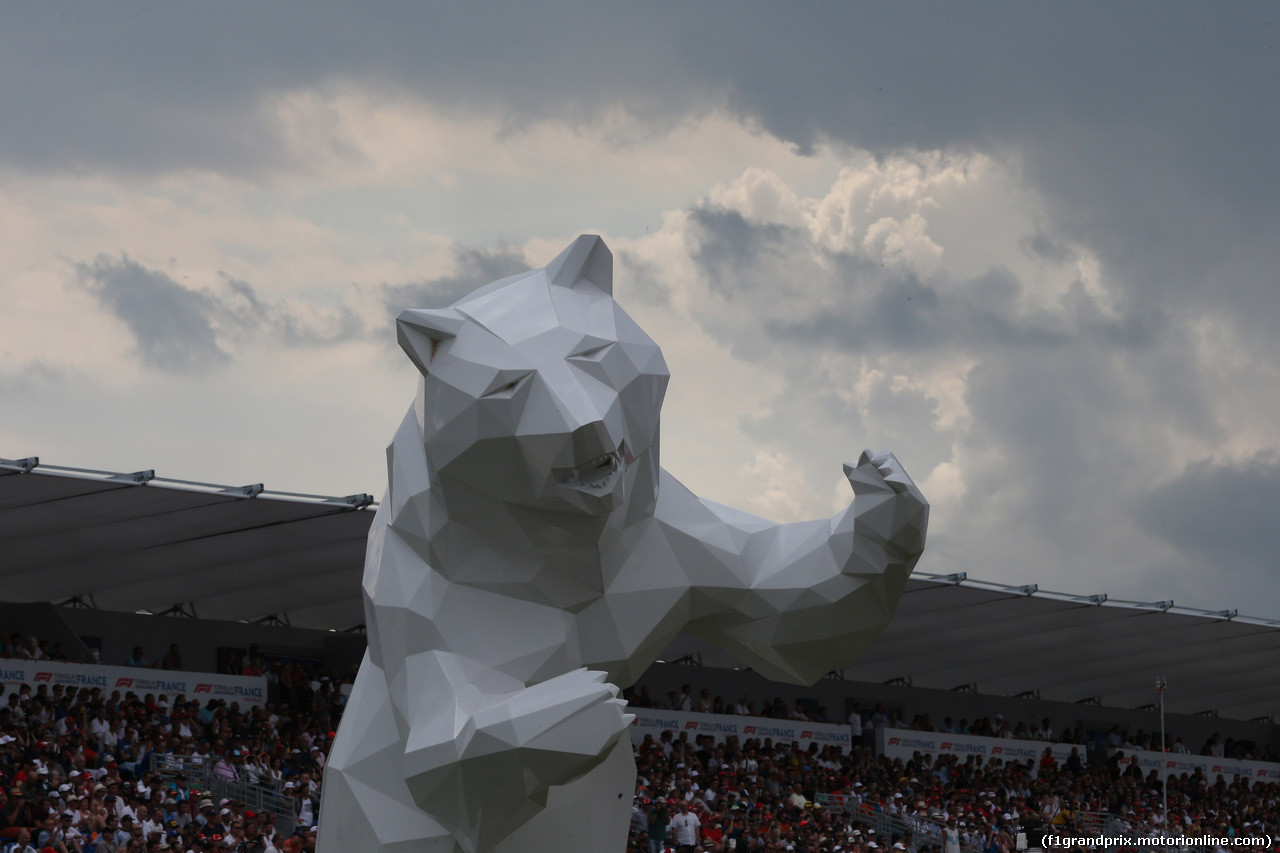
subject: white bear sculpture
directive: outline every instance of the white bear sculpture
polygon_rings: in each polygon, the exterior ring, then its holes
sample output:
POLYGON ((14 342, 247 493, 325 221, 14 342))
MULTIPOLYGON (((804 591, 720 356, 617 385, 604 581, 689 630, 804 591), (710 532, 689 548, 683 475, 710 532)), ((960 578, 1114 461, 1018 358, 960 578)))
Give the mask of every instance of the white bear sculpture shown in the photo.
POLYGON ((624 849, 636 774, 619 687, 632 684, 680 631, 720 645, 769 678, 808 683, 851 661, 887 624, 924 544, 928 505, 891 453, 863 454, 858 464, 844 466, 854 494, 851 506, 830 519, 778 525, 696 497, 659 466, 659 414, 669 375, 659 348, 612 299, 612 254, 598 237, 581 236, 546 268, 495 281, 442 310, 404 310, 397 319, 399 342, 422 373, 419 393, 388 449, 389 488, 370 532, 363 585, 369 646, 325 770, 319 853, 619 853, 624 849))

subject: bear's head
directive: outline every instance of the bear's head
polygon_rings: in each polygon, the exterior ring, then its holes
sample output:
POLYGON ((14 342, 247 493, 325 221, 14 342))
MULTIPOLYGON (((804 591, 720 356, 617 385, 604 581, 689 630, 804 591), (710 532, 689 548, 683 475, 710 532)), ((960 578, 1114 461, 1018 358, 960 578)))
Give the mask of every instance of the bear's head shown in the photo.
POLYGON ((492 501, 550 511, 600 517, 626 505, 634 512, 651 512, 658 481, 659 414, 669 375, 659 348, 612 299, 612 255, 599 236, 581 236, 546 267, 493 282, 442 310, 403 310, 397 320, 399 342, 423 375, 416 406, 431 481, 448 505, 478 509, 492 501))

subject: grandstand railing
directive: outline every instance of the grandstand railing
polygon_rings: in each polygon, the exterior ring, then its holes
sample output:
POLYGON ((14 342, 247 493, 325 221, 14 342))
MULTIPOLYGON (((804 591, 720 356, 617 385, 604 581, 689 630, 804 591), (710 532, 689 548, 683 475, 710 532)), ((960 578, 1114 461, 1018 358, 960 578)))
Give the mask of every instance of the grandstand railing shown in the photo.
MULTIPOLYGON (((1113 838, 1118 837, 1141 838, 1155 837, 1172 838, 1178 837, 1177 833, 1165 829, 1157 830, 1141 825, 1117 815, 1105 812, 1079 812, 1076 816, 1076 824, 1079 834, 1085 837, 1096 838, 1113 838)), ((1093 849, 1112 850, 1150 850, 1150 847, 1139 848, 1131 845, 1115 844, 1104 845, 1099 844, 1093 849)), ((1169 844, 1157 847, 1162 851, 1191 851, 1192 847, 1169 844)), ((1212 848, 1197 848, 1201 851, 1212 848)))
MULTIPOLYGON (((935 844, 943 845, 945 840, 945 826, 941 821, 919 816, 896 816, 880 809, 877 804, 866 802, 854 795, 816 793, 813 802, 834 814, 845 814, 875 830, 878 835, 886 839, 912 831, 916 840, 916 847, 935 844)), ((1041 834, 1045 832, 1088 839, 1143 838, 1155 837, 1174 838, 1178 834, 1168 830, 1156 830, 1108 812, 1082 812, 1077 812, 1067 826, 1046 826, 1034 832, 1027 830, 1027 848, 1033 850, 1040 849, 1041 834)), ((1148 852, 1151 846, 1095 843, 1086 848, 1090 851, 1107 850, 1148 852)), ((1166 853, 1203 853, 1207 849, 1171 844, 1162 844, 1155 848, 1166 853)), ((961 843, 963 853, 980 853, 977 849, 961 843)))
MULTIPOLYGON (((945 826, 941 821, 919 816, 898 816, 882 810, 873 803, 865 802, 853 795, 817 793, 813 801, 834 814, 846 814, 874 829, 879 836, 886 839, 912 832, 916 840, 916 847, 931 845, 943 845, 945 840, 945 826)), ((1126 837, 1135 838, 1157 835, 1172 838, 1172 833, 1165 831, 1155 832, 1117 815, 1105 812, 1076 812, 1072 827, 1045 827, 1043 831, 1094 839, 1126 837)), ((1136 846, 1117 844, 1094 844, 1089 850, 1140 850, 1136 846)), ((1189 853, 1192 848, 1175 845, 1161 845, 1159 849, 1168 853, 1189 853)), ((1039 833, 1028 833, 1027 843, 1030 849, 1040 849, 1039 833)), ((967 853, 980 853, 977 849, 961 843, 961 849, 967 853)))
MULTIPOLYGON (((937 820, 915 816, 897 816, 878 809, 875 804, 864 802, 858 797, 846 794, 831 794, 817 793, 813 802, 834 814, 847 814, 874 830, 879 837, 886 839, 911 832, 915 838, 917 847, 936 844, 943 845, 945 841, 945 825, 937 820)), ((961 850, 965 853, 979 853, 976 849, 961 843, 961 850)))
POLYGON ((243 766, 222 765, 234 772, 234 776, 225 776, 226 770, 215 770, 214 756, 192 756, 152 753, 150 769, 168 782, 180 773, 187 776, 190 788, 201 791, 216 800, 227 799, 243 803, 245 808, 260 813, 269 812, 275 815, 275 827, 277 832, 287 836, 292 834, 297 825, 297 811, 295 799, 283 792, 280 781, 243 766))
POLYGON ((172 780, 180 774, 187 776, 190 790, 209 791, 209 774, 213 765, 206 757, 170 754, 154 752, 150 756, 150 771, 159 775, 167 782, 172 780))

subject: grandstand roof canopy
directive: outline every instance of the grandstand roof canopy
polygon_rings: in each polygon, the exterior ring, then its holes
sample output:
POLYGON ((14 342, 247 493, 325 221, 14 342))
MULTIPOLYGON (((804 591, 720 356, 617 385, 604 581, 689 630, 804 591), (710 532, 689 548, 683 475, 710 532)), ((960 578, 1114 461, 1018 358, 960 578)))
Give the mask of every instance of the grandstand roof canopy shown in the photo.
MULTIPOLYGON (((124 474, 44 466, 34 460, 0 461, 0 600, 75 603, 125 612, 181 613, 207 619, 252 620, 274 617, 298 627, 345 629, 364 622, 359 587, 372 498, 367 495, 331 498, 265 491, 261 486, 229 487, 155 478, 152 471, 124 474)), ((843 676, 853 680, 1006 695, 1026 694, 1053 701, 1092 702, 1111 707, 1139 707, 1155 703, 1157 675, 1174 685, 1165 704, 1170 713, 1214 712, 1237 720, 1280 716, 1280 622, 1174 606, 1170 601, 1145 603, 1065 594, 918 572, 910 580, 893 623, 843 676)), ((665 653, 668 660, 692 654, 704 665, 735 666, 737 661, 694 637, 680 636, 665 653)))
POLYGON ((124 474, 40 465, 36 459, 0 462, 0 599, 23 602, 78 603, 109 610, 180 613, 205 619, 256 620, 274 617, 299 627, 344 629, 364 622, 359 588, 365 541, 373 515, 370 495, 331 498, 265 491, 261 485, 230 487, 156 478, 153 471, 124 474))

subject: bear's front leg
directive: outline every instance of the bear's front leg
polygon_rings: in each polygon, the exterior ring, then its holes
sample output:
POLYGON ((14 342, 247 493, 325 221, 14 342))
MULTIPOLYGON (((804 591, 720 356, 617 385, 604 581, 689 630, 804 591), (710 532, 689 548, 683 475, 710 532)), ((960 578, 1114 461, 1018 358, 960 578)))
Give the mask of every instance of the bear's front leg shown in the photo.
POLYGON ((545 807, 548 788, 573 782, 600 764, 634 719, 603 673, 581 669, 500 696, 490 695, 464 719, 454 719, 456 734, 450 739, 440 739, 438 725, 424 727, 421 738, 411 733, 404 760, 405 779, 417 805, 453 832, 458 843, 469 853, 485 853, 545 807))

